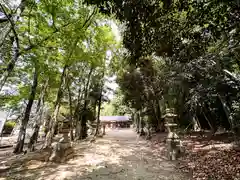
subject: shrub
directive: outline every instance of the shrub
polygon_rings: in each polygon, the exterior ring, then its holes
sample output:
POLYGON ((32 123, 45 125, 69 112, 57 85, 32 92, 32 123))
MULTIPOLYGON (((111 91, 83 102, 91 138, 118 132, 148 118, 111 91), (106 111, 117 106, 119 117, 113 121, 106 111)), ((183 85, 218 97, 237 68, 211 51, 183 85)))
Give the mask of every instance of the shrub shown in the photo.
POLYGON ((16 122, 12 121, 9 121, 5 122, 3 129, 3 133, 11 133, 16 124, 16 122))

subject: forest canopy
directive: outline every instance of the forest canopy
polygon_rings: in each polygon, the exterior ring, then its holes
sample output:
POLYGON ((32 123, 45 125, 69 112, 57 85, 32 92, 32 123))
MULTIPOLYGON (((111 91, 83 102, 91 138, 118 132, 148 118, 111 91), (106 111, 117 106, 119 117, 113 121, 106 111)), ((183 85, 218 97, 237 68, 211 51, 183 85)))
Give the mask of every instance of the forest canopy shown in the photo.
POLYGON ((104 95, 107 90, 104 85, 107 77, 113 75, 117 65, 121 60, 117 55, 121 46, 121 42, 113 30, 113 25, 117 26, 117 20, 100 12, 97 7, 84 4, 82 1, 68 0, 45 1, 23 0, 18 2, 1 1, 0 6, 0 27, 1 31, 0 42, 1 51, 0 52, 0 80, 1 100, 0 105, 1 109, 17 115, 20 122, 20 131, 15 151, 20 153, 23 149, 23 144, 25 137, 26 128, 30 126, 34 127, 34 132, 31 138, 30 150, 36 141, 40 126, 44 126, 46 137, 45 147, 49 147, 56 130, 61 117, 70 120, 72 124, 71 131, 76 127, 76 133, 70 139, 84 139, 87 135, 87 121, 94 121, 97 116, 97 106, 107 99, 104 95))
POLYGON ((239 128, 239 31, 240 5, 237 0, 223 1, 201 1, 193 0, 175 1, 167 0, 157 1, 153 0, 131 1, 123 1, 113 0, 109 1, 93 0, 86 0, 86 4, 93 4, 97 5, 102 13, 108 14, 114 14, 118 20, 125 23, 125 29, 123 37, 123 42, 124 46, 128 51, 124 58, 126 64, 125 69, 118 73, 118 82, 124 97, 124 101, 136 112, 146 111, 149 116, 149 120, 155 128, 161 116, 166 108, 175 108, 179 118, 180 125, 197 124, 199 128, 205 129, 211 129, 214 133, 219 127, 229 129, 237 132, 239 128))

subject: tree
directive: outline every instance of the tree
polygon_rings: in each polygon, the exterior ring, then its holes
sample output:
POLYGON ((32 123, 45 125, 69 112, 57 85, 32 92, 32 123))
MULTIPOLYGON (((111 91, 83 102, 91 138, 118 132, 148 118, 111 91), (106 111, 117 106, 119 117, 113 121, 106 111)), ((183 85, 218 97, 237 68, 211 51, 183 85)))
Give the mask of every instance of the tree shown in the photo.
MULTIPOLYGON (((1 33, 0 42, 3 51, 0 52, 1 58, 1 77, 0 81, 1 97, 1 107, 12 110, 16 109, 22 114, 20 132, 15 152, 18 153, 23 150, 26 129, 33 126, 34 130, 28 146, 30 150, 34 150, 34 145, 37 141, 38 132, 41 124, 44 124, 47 135, 45 147, 49 147, 56 132, 60 116, 64 111, 64 117, 70 119, 73 128, 76 124, 76 132, 75 136, 80 139, 86 138, 87 133, 86 120, 95 120, 94 114, 97 100, 101 106, 100 97, 104 100, 103 95, 91 100, 91 93, 97 90, 101 89, 104 78, 102 74, 104 71, 106 58, 108 57, 107 52, 113 52, 117 50, 118 46, 112 33, 110 26, 112 19, 100 13, 96 7, 83 5, 81 1, 63 0, 51 1, 40 1, 22 0, 18 7, 8 6, 2 2, 0 11, 3 15, 0 22, 1 33), (6 88, 16 89, 15 93, 9 93, 6 88), (50 109, 46 118, 44 113, 46 109, 50 109)), ((105 74, 113 73, 110 68, 105 74)), ((73 133, 71 133, 71 139, 73 139, 73 133)))
MULTIPOLYGON (((236 0, 230 1, 224 1, 220 3, 215 1, 207 2, 191 0, 178 2, 172 1, 133 1, 123 2, 111 0, 106 3, 103 1, 96 0, 92 1, 85 1, 89 4, 96 4, 103 13, 109 14, 114 13, 118 19, 126 24, 123 42, 129 53, 126 59, 128 66, 126 71, 119 75, 120 85, 123 90, 126 101, 131 103, 132 108, 139 110, 144 106, 150 107, 153 111, 149 113, 157 118, 161 114, 160 111, 164 106, 176 108, 181 124, 186 124, 183 119, 195 119, 192 117, 198 117, 202 128, 211 128, 214 132, 219 126, 223 126, 227 128, 235 126, 230 112, 234 102, 238 101, 238 94, 235 90, 239 89, 239 84, 232 72, 238 72, 238 50, 239 36, 235 33, 239 31, 237 24, 239 23, 239 4, 236 0), (156 69, 154 73, 159 73, 160 76, 155 76, 152 72, 152 60, 149 61, 149 56, 156 56, 159 58, 158 63, 165 64, 164 68, 156 69), (152 101, 154 98, 165 102, 159 107, 160 102, 152 101), (149 64, 148 68, 143 68, 142 64, 149 64), (152 80, 153 76, 156 80, 152 80)), ((191 121, 187 123, 195 123, 191 121)))

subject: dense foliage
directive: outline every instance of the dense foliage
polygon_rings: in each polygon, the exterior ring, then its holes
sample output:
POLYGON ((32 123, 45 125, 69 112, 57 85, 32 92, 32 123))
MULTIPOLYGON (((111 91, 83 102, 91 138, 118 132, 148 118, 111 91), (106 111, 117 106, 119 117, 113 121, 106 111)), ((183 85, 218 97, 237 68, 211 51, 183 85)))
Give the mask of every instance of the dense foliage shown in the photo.
MULTIPOLYGON (((20 120, 20 131, 15 152, 20 152, 23 150, 26 128, 32 125, 34 132, 30 140, 29 149, 34 150, 33 146, 37 139, 40 125, 44 125, 44 130, 47 135, 45 144, 45 148, 50 146, 54 135, 57 130, 58 122, 66 118, 71 121, 71 133, 75 127, 75 138, 80 139, 87 137, 87 120, 95 120, 97 115, 97 107, 105 98, 103 96, 105 90, 103 85, 105 76, 111 76, 116 65, 114 62, 117 59, 116 54, 120 45, 112 30, 112 24, 115 24, 114 19, 100 13, 96 7, 84 5, 82 1, 68 0, 47 1, 23 0, 18 3, 14 1, 1 1, 0 6, 0 45, 1 49, 0 54, 0 71, 1 109, 8 111, 18 116, 20 120)), ((73 139, 73 132, 70 137, 73 139)))
POLYGON ((114 0, 109 1, 91 0, 87 1, 88 4, 97 4, 100 10, 107 14, 114 13, 118 19, 126 24, 123 42, 129 53, 126 58, 127 64, 124 72, 119 73, 118 80, 126 101, 130 103, 131 107, 142 114, 148 114, 149 120, 153 119, 160 121, 161 114, 166 107, 171 108, 175 108, 179 118, 179 124, 188 127, 189 123, 196 127, 204 129, 210 129, 214 132, 220 127, 233 130, 237 132, 239 128, 239 80, 238 76, 239 72, 239 38, 240 6, 239 2, 235 0, 218 2, 214 0, 208 1, 187 0, 181 1, 162 0, 162 1, 149 0, 135 1, 120 1, 114 0))
POLYGON ((115 94, 114 98, 107 102, 103 104, 101 115, 106 116, 118 116, 131 115, 132 111, 128 104, 126 104, 124 100, 124 96, 122 92, 118 89, 117 89, 115 93, 115 94))

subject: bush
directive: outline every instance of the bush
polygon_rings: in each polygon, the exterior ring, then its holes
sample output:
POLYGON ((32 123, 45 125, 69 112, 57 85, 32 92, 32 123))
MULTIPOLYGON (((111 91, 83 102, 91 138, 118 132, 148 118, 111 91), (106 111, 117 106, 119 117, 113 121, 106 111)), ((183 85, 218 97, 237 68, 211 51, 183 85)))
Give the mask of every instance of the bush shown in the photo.
POLYGON ((9 121, 5 122, 3 129, 3 133, 8 134, 10 134, 15 126, 16 124, 16 122, 12 121, 9 121))

